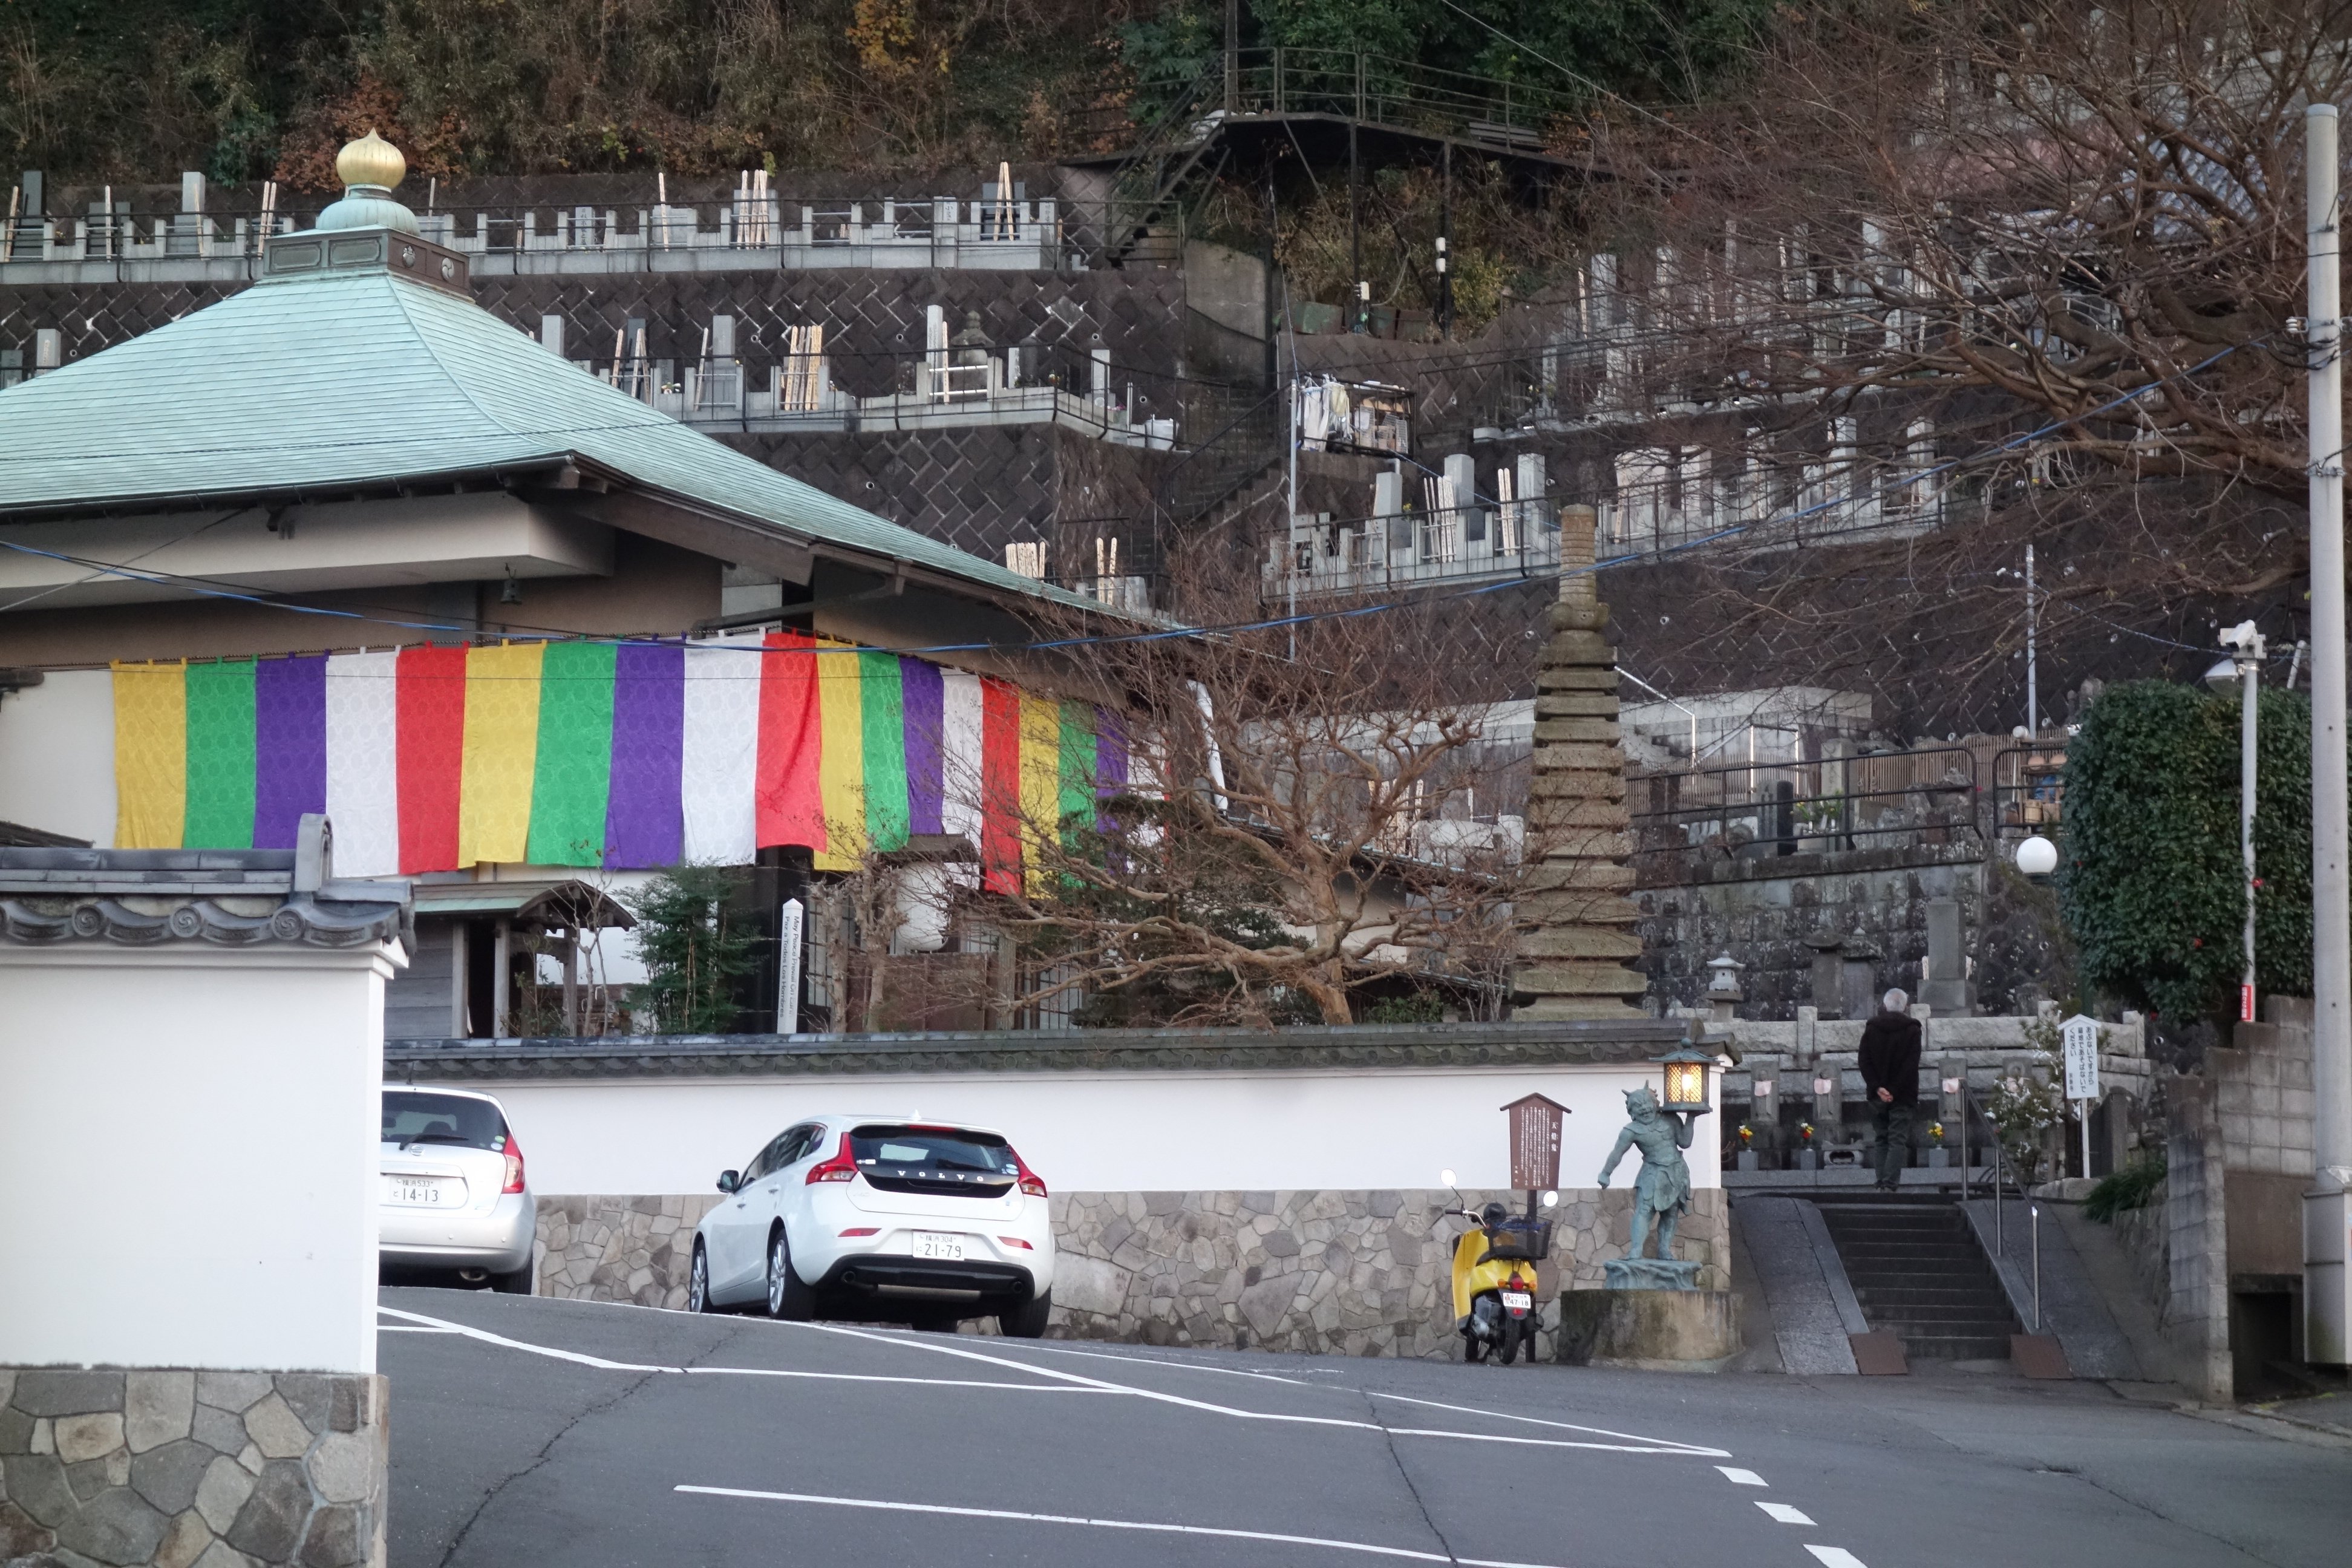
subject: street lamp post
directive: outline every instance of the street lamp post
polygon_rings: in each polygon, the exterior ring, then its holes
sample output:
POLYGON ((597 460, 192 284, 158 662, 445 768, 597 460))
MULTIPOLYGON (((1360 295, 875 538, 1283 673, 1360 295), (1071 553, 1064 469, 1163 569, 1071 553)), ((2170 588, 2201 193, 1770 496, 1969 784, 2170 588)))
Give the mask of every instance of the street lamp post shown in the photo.
POLYGON ((2241 690, 2241 845, 2243 873, 2242 966, 2239 1015, 2241 1022, 2255 1021, 2255 913, 2258 885, 2254 837, 2257 779, 2258 682, 2266 643, 2251 620, 2221 633, 2220 641, 2231 654, 2207 671, 2206 683, 2219 694, 2227 694, 2233 686, 2241 690))

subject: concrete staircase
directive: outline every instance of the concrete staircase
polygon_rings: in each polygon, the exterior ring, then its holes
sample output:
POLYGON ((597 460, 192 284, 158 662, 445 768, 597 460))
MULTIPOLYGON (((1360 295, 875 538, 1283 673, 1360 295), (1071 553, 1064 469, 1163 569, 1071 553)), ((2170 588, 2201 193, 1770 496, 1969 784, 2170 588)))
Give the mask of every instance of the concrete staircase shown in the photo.
POLYGON ((1903 1341, 1907 1356, 1918 1359, 1958 1360, 2008 1359, 2011 1335, 2021 1331, 1998 1277, 1955 1202, 1938 1197, 1859 1194, 1820 1201, 1819 1206, 1862 1310, 1873 1329, 1892 1331, 1903 1341))

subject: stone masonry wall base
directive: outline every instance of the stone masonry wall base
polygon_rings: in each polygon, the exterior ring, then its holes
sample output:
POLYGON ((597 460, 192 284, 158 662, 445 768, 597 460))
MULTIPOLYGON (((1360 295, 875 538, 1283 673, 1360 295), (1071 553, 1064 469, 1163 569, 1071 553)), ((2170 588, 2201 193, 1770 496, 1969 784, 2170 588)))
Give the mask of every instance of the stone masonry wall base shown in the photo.
POLYGON ((30 1568, 384 1568, 388 1455, 387 1383, 381 1375, 175 1369, 0 1368, 0 1565, 30 1568))
MULTIPOLYGON (((1322 1353, 1440 1357, 1460 1353, 1449 1295, 1451 1250, 1465 1222, 1447 1216, 1454 1194, 1433 1191, 1328 1191, 1056 1193, 1050 1200, 1057 1241, 1055 1305, 1047 1332, 1054 1337, 1322 1353)), ((543 1197, 540 1201, 539 1294, 678 1308, 685 1302, 695 1226, 718 1199, 713 1195, 543 1197)), ((1565 1189, 1556 1208, 1553 1260, 1544 1268, 1543 1293, 1602 1286, 1602 1260, 1623 1255, 1629 1244, 1632 1198, 1629 1190, 1565 1189)), ((1677 1233, 1677 1256, 1702 1263, 1702 1288, 1728 1289, 1728 1213, 1720 1190, 1699 1190, 1677 1233)), ((1493 1198, 1517 1209, 1523 1194, 1467 1192, 1473 1208, 1493 1198)))

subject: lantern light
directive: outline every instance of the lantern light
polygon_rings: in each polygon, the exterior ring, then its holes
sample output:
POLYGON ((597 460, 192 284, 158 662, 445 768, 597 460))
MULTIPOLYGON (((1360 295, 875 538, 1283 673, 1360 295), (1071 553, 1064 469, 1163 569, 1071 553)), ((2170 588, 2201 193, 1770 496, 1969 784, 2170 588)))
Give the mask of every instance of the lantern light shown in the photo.
POLYGON ((2015 851, 2015 865, 2020 872, 2030 877, 2048 876, 2057 868, 2058 856, 2055 846, 2047 838, 2036 834, 2021 840, 2015 851))
POLYGON ((1674 1113, 1703 1113, 1708 1110, 1708 1074, 1716 1060, 1709 1053, 1685 1046, 1655 1059, 1664 1068, 1662 1109, 1674 1113))

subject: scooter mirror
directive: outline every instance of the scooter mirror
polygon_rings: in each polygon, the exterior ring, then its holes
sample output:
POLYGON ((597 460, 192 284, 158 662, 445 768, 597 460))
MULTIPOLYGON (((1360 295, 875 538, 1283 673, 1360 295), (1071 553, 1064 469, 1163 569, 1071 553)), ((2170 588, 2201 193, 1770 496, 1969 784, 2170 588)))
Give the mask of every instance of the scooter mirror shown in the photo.
POLYGON ((1456 1184, 1455 1172, 1449 1168, 1441 1171, 1440 1175, 1441 1184, 1451 1188, 1456 1184))
POLYGON ((1557 1191, 1547 1191, 1541 1194, 1541 1204, 1543 1207, 1549 1208, 1557 1205, 1559 1199, 1559 1194, 1557 1191))

